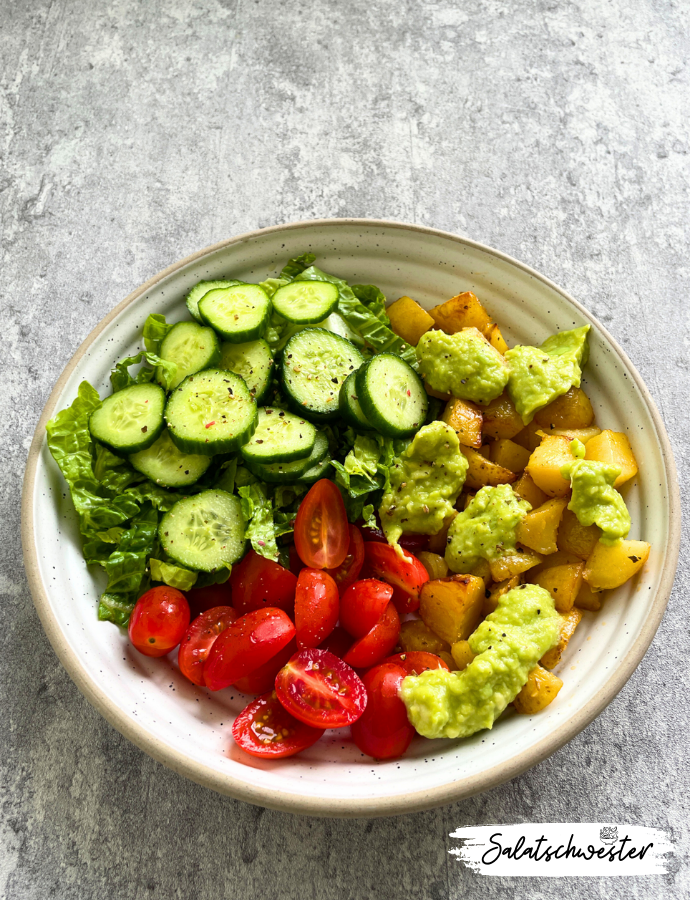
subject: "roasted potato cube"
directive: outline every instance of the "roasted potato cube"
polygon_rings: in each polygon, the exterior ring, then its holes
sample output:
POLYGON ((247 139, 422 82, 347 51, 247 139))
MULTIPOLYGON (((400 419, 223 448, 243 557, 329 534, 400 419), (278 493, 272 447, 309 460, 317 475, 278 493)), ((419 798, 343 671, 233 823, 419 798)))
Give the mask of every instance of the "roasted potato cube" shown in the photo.
POLYGON ((562 680, 547 670, 538 665, 529 673, 528 681, 514 700, 515 709, 521 714, 530 715, 538 713, 553 701, 563 685, 562 680))
POLYGON ((445 641, 451 644, 468 638, 480 621, 484 596, 484 583, 482 579, 471 575, 456 575, 452 577, 427 582, 423 585, 420 595, 420 604, 419 613, 426 626, 445 641))
POLYGON ((469 465, 466 476, 465 487, 473 490, 477 490, 486 485, 494 486, 506 483, 512 483, 517 479, 517 475, 509 470, 498 465, 487 459, 478 451, 468 447, 462 447, 462 451, 468 460, 469 465))
POLYGON ((542 559, 541 555, 529 549, 517 547, 515 553, 490 562, 491 575, 494 581, 499 582, 504 581, 529 570, 540 563, 542 559))
POLYGON ((638 466, 627 436, 622 433, 606 430, 597 436, 592 438, 587 442, 585 458, 615 465, 621 468, 621 475, 615 480, 614 487, 618 488, 637 474, 638 466))
POLYGON ((434 327, 434 320, 430 314, 411 298, 407 296, 402 296, 385 310, 390 320, 390 327, 395 333, 410 345, 416 346, 422 335, 434 327))
POLYGON ((519 475, 523 471, 529 460, 530 456, 529 451, 509 439, 499 439, 492 443, 490 449, 491 453, 490 457, 493 462, 519 475))
POLYGON ((438 655, 441 651, 450 651, 450 643, 443 640, 420 619, 415 619, 402 622, 398 644, 403 652, 426 651, 438 655))
POLYGON ((594 592, 584 580, 583 581, 579 590, 575 602, 575 607, 581 609, 595 612, 599 610, 602 604, 603 592, 594 592))
POLYGON ((536 485, 530 476, 525 471, 513 486, 514 493, 522 499, 525 500, 535 509, 543 505, 548 499, 547 495, 539 488, 536 485))
POLYGON ((527 514, 522 520, 517 529, 517 538, 520 543, 541 554, 548 555, 557 551, 557 535, 560 522, 568 501, 565 499, 553 498, 527 514))
POLYGON ((560 551, 558 551, 544 557, 541 563, 534 567, 530 572, 530 579, 545 570, 556 566, 569 565, 576 565, 582 561, 578 556, 560 551))
POLYGON ((487 444, 480 447, 477 452, 482 455, 485 459, 490 460, 491 458, 491 445, 487 444))
POLYGON ((467 640, 462 640, 454 643, 451 647, 451 653, 455 670, 463 670, 471 663, 475 656, 467 640))
POLYGON ((488 327, 484 333, 484 335, 494 347, 496 349, 503 355, 508 350, 508 346, 503 337, 498 325, 494 324, 488 327))
POLYGON ((444 524, 442 529, 434 535, 429 538, 428 547, 430 552, 444 556, 447 545, 448 529, 459 512, 455 511, 444 520, 444 524))
POLYGON ((547 433, 552 436, 561 436, 565 437, 570 441, 576 439, 585 445, 594 437, 601 434, 601 429, 596 426, 589 426, 591 427, 580 429, 552 429, 547 433))
POLYGON ((477 298, 472 292, 463 292, 429 311, 437 327, 449 334, 453 334, 467 327, 474 327, 484 334, 494 323, 489 315, 477 298))
POLYGON ((636 574, 644 565, 648 558, 651 547, 649 543, 643 541, 627 540, 622 540, 612 546, 607 546, 598 541, 585 564, 584 578, 593 591, 597 591, 619 587, 636 574))
POLYGON ((578 387, 571 387, 568 391, 537 412, 534 417, 535 421, 546 430, 557 428, 562 429, 580 429, 589 427, 595 419, 591 403, 582 389, 578 387))
POLYGON ((479 449, 482 445, 482 423, 483 417, 480 408, 472 402, 453 397, 446 405, 442 418, 456 433, 460 444, 479 449))
POLYGON ((561 468, 567 463, 571 462, 574 458, 570 448, 570 443, 566 437, 546 436, 531 455, 526 470, 537 486, 551 497, 564 497, 570 492, 570 482, 561 476, 561 468))
POLYGON ((558 644, 544 655, 540 661, 540 665, 550 670, 556 667, 560 661, 569 641, 582 618, 582 613, 578 608, 573 608, 566 614, 562 616, 561 631, 560 638, 558 644))
POLYGON ((483 417, 482 432, 484 436, 493 439, 512 439, 524 428, 523 423, 507 393, 504 393, 483 407, 483 417))
POLYGON ((417 557, 427 571, 430 580, 444 578, 448 575, 449 569, 444 557, 436 553, 428 551, 422 551, 417 554, 417 557))
POLYGON ((487 560, 483 559, 479 559, 477 563, 474 564, 468 572, 462 574, 469 574, 480 578, 484 581, 485 586, 492 580, 490 566, 487 560))
POLYGON ((584 560, 588 558, 599 538, 600 534, 599 528, 595 525, 589 526, 584 526, 580 524, 575 514, 571 510, 565 509, 558 530, 557 543, 558 549, 584 560))
POLYGON ((562 614, 567 613, 572 609, 576 597, 582 583, 584 564, 578 560, 578 563, 555 566, 545 569, 535 575, 526 576, 529 581, 540 586, 549 591, 553 599, 556 610, 562 614))
POLYGON ((541 443, 546 434, 543 428, 534 421, 533 421, 526 426, 514 437, 514 441, 532 453, 541 443))
POLYGON ((456 671, 458 668, 453 656, 452 656, 451 652, 445 651, 441 651, 438 655, 448 666, 450 671, 456 671))
POLYGON ((437 391, 429 386, 424 380, 423 382, 426 393, 430 396, 438 399, 442 401, 447 402, 451 400, 452 398, 450 393, 444 393, 437 391))
POLYGON ((484 618, 496 609, 500 598, 506 593, 516 587, 521 583, 521 575, 516 575, 509 579, 493 585, 490 591, 485 591, 485 598, 483 606, 483 616, 484 618))

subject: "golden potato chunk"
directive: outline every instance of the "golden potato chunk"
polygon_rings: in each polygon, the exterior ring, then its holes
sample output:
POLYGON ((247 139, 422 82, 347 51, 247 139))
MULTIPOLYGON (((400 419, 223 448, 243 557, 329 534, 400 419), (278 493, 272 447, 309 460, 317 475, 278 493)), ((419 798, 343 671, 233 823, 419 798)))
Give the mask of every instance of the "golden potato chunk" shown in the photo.
POLYGON ((535 510, 546 502, 548 498, 546 494, 539 488, 536 485, 530 476, 525 471, 513 486, 514 493, 522 499, 527 501, 535 510))
POLYGON ((527 514, 518 525, 517 538, 520 543, 541 554, 548 555, 557 551, 557 536, 560 522, 568 502, 566 499, 553 498, 527 514))
POLYGON ((572 461, 574 457, 570 449, 570 443, 567 438, 547 436, 531 454, 526 470, 536 485, 551 497, 564 497, 570 492, 570 482, 562 477, 561 472, 562 466, 572 461))
POLYGON ((538 665, 529 674, 527 682, 514 700, 514 706, 518 713, 528 715, 537 714, 553 701, 563 685, 562 680, 549 671, 538 665))
POLYGON ((595 612, 599 610, 602 604, 603 592, 594 592, 587 583, 583 580, 579 591, 575 600, 575 607, 585 610, 595 612))
POLYGON ((490 460, 491 458, 491 445, 487 444, 480 447, 477 452, 482 455, 485 459, 490 460))
POLYGON ((499 439, 492 443, 490 449, 491 453, 490 457, 493 462, 519 475, 523 471, 529 460, 530 455, 529 451, 509 439, 499 439))
POLYGON ((499 582, 504 581, 529 570, 540 563, 542 559, 541 555, 529 549, 518 547, 515 553, 490 562, 490 568, 492 577, 494 581, 499 582))
POLYGON ((525 448, 531 453, 541 444, 542 439, 546 436, 546 432, 534 420, 526 426, 514 437, 514 441, 525 448))
POLYGON ((614 487, 618 488, 637 474, 638 466, 627 436, 622 433, 606 430, 597 436, 592 438, 587 442, 585 458, 589 460, 594 460, 618 466, 621 470, 621 474, 614 483, 614 487))
POLYGON ((455 511, 444 520, 444 525, 440 531, 430 537, 428 544, 428 548, 430 552, 443 556, 446 550, 449 527, 459 512, 455 511))
POLYGON ((569 565, 576 565, 581 562, 580 558, 569 553, 565 553, 560 550, 556 552, 544 557, 541 563, 534 567, 530 572, 530 576, 535 576, 545 570, 556 566, 569 565))
POLYGON ((486 485, 495 486, 500 484, 511 483, 517 479, 517 475, 508 469, 498 465, 487 459, 480 452, 469 447, 462 447, 462 451, 468 460, 469 464, 466 477, 465 487, 473 490, 477 490, 486 485))
POLYGON ((390 320, 390 327, 395 333, 410 345, 416 346, 422 335, 434 327, 434 319, 422 306, 408 296, 403 296, 386 308, 386 312, 390 320))
POLYGON ((600 537, 600 530, 596 525, 588 526, 581 525, 575 514, 571 510, 565 509, 558 530, 557 543, 558 549, 584 560, 588 558, 600 537))
POLYGON ((594 437, 601 434, 601 429, 596 426, 589 426, 591 427, 580 429, 552 429, 547 433, 552 436, 561 436, 565 437, 570 441, 576 439, 585 445, 594 437))
POLYGON ((496 609, 500 598, 506 593, 516 587, 521 583, 521 575, 516 575, 509 579, 493 585, 490 591, 485 591, 485 599, 483 605, 483 619, 496 609))
POLYGON ((503 354, 508 350, 508 346, 503 337, 498 325, 494 324, 488 327, 484 334, 484 335, 494 348, 503 354))
POLYGON ((537 412, 534 417, 535 421, 546 430, 557 428, 562 429, 581 429, 589 427, 595 419, 591 403, 583 390, 578 387, 571 387, 568 391, 537 412))
POLYGON ((446 402, 447 402, 452 398, 450 393, 444 393, 437 391, 432 388, 424 381, 423 382, 426 393, 430 396, 446 402))
POLYGON ((426 651, 438 655, 441 651, 450 651, 450 643, 443 640, 420 619, 415 619, 402 622, 398 644, 403 652, 426 651))
POLYGON ((447 404, 441 419, 456 432, 460 444, 479 449, 482 445, 482 425, 483 417, 479 406, 471 402, 457 398, 452 398, 447 404))
POLYGON ((567 613, 572 609, 576 597, 582 583, 584 564, 578 560, 578 563, 555 566, 544 569, 539 574, 527 576, 529 581, 540 586, 549 591, 553 599, 556 610, 561 613, 567 613))
POLYGON ((582 613, 578 608, 573 608, 566 614, 562 616, 561 630, 560 637, 558 644, 544 655, 540 661, 540 665, 546 669, 550 670, 556 667, 560 661, 569 641, 574 633, 582 618, 582 613))
POLYGON ((523 423, 507 393, 504 393, 483 407, 483 417, 482 432, 484 436, 493 439, 512 439, 524 428, 523 423))
POLYGON ((489 315, 473 292, 464 292, 433 308, 430 312, 437 327, 450 335, 468 327, 474 327, 483 333, 489 330, 494 323, 489 315))
POLYGON ((445 641, 451 644, 468 638, 480 621, 485 590, 482 578, 469 575, 456 575, 452 577, 427 582, 423 585, 420 595, 420 604, 419 613, 426 626, 445 641))
POLYGON ((428 551, 422 551, 417 554, 417 557, 427 571, 430 580, 444 578, 448 575, 449 569, 444 557, 436 553, 428 551))
POLYGON ((447 651, 442 651, 437 655, 447 664, 450 671, 456 671, 458 667, 451 653, 447 651))
POLYGON ((471 663, 475 656, 467 640, 462 640, 454 643, 451 647, 451 653, 455 666, 455 670, 463 670, 471 663))
POLYGON ((625 583, 639 571, 647 561, 651 547, 649 543, 643 541, 627 540, 622 540, 612 546, 607 546, 598 541, 585 564, 584 579, 594 591, 616 588, 625 583))

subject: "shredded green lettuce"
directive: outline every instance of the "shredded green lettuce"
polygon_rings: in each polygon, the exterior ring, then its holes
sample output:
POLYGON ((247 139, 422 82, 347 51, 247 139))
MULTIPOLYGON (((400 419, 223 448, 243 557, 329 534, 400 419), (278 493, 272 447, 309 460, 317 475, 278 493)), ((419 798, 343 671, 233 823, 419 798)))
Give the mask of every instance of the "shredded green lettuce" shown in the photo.
POLYGON ((148 352, 158 355, 163 340, 171 329, 173 325, 167 323, 165 316, 160 314, 150 314, 146 320, 143 329, 143 334, 144 346, 148 352))
POLYGON ((267 486, 257 483, 237 488, 241 499, 242 511, 247 522, 246 537, 256 552, 265 557, 277 561, 278 553, 274 528, 273 509, 272 499, 268 495, 267 486))
POLYGON ((198 572, 192 571, 173 563, 168 562, 151 557, 149 561, 151 578, 153 582, 164 583, 179 590, 186 591, 190 590, 195 584, 199 576, 198 572))
POLYGON ((156 376, 167 391, 173 382, 177 371, 176 363, 164 360, 154 353, 144 350, 133 356, 124 359, 115 365, 110 376, 113 393, 117 392, 132 385, 151 382, 156 376), (134 378, 129 372, 129 367, 140 364, 145 361, 151 368, 143 367, 134 378))

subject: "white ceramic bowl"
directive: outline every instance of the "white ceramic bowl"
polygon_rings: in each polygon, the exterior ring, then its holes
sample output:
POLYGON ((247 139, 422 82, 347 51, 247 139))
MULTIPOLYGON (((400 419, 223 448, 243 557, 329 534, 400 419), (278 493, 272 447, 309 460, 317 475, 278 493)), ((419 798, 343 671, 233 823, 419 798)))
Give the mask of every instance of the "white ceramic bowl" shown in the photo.
POLYGON ((199 783, 247 802, 296 812, 340 816, 391 815, 443 804, 497 785, 542 760, 584 728, 616 695, 642 658, 663 616, 677 563, 680 523, 678 488, 672 454, 662 421, 641 379, 622 350, 586 310, 544 277, 494 250, 447 233, 392 222, 341 219, 298 223, 249 233, 211 247, 173 265, 130 294, 86 339, 63 372, 44 410, 31 447, 24 485, 22 533, 26 567, 36 608, 56 653, 83 694, 120 732, 158 760, 199 783), (73 399, 84 377, 104 394, 111 364, 139 348, 142 324, 149 313, 163 313, 174 321, 186 317, 183 297, 196 281, 227 276, 256 281, 279 270, 286 259, 306 251, 317 253, 317 265, 352 282, 378 284, 390 300, 406 293, 428 308, 463 290, 474 290, 497 320, 509 342, 539 343, 554 331, 591 323, 591 356, 583 382, 601 425, 628 433, 642 473, 625 491, 633 522, 632 537, 650 541, 653 547, 648 564, 636 580, 609 595, 600 614, 586 613, 557 670, 565 683, 555 702, 535 718, 507 714, 493 729, 459 742, 416 739, 403 760, 378 763, 362 756, 348 737, 334 731, 297 758, 274 762, 255 761, 238 751, 231 738, 231 721, 248 700, 229 689, 214 695, 189 683, 180 674, 173 658, 150 661, 131 649, 125 634, 96 618, 97 598, 103 584, 100 574, 83 563, 73 507, 45 444, 45 422, 73 399))

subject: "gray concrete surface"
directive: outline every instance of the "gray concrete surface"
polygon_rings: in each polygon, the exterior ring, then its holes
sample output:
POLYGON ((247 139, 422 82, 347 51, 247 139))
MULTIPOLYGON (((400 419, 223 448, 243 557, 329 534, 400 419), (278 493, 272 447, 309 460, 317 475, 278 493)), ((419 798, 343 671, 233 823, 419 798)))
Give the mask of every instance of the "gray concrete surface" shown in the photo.
POLYGON ((645 378, 669 426, 687 505, 690 372, 688 304, 688 5, 670 0, 527 0, 515 4, 492 0, 147 0, 6 0, 0 6, 0 167, 2 339, 2 492, 0 676, 0 897, 16 900, 123 898, 363 898, 376 900, 444 900, 448 898, 658 898, 690 896, 688 855, 687 544, 667 615, 646 658, 615 702, 582 735, 521 778, 473 799, 424 814, 372 822, 295 818, 226 800, 180 778, 136 750, 90 708, 58 664, 33 610, 21 563, 18 502, 26 453, 39 412, 65 363, 96 322, 136 285, 169 263, 209 243, 258 226, 320 216, 381 216, 436 226, 477 238, 533 265, 582 300, 621 342, 645 378), (449 831, 464 823, 610 820, 668 828, 677 843, 672 875, 639 879, 500 880, 476 877, 447 856, 449 831))

